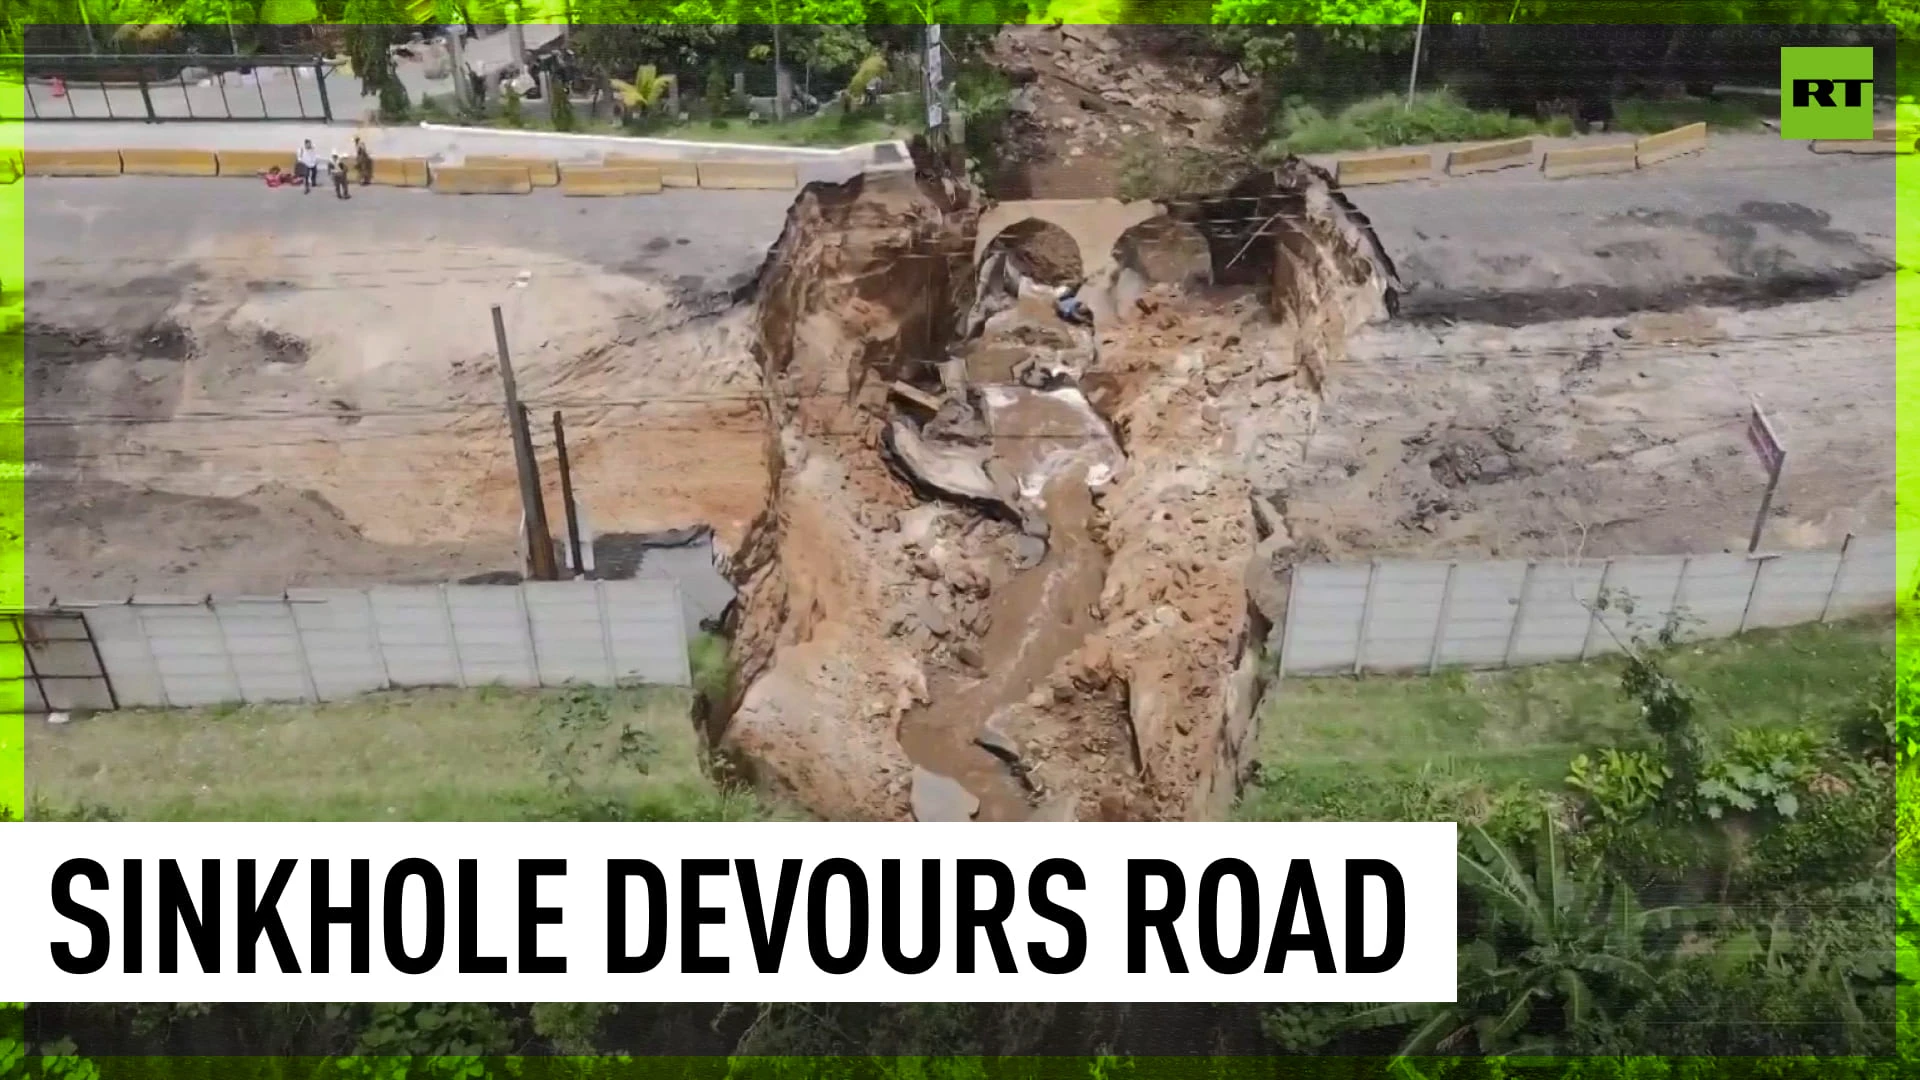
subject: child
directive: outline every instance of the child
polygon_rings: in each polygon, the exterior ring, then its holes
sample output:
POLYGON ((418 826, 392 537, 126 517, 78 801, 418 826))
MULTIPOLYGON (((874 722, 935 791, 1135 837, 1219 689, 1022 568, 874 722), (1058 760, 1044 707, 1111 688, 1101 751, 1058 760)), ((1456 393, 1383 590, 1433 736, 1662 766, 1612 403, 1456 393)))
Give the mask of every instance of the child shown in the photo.
POLYGON ((293 182, 291 177, 282 171, 277 164, 269 167, 263 175, 267 186, 271 188, 278 188, 289 185, 293 182))

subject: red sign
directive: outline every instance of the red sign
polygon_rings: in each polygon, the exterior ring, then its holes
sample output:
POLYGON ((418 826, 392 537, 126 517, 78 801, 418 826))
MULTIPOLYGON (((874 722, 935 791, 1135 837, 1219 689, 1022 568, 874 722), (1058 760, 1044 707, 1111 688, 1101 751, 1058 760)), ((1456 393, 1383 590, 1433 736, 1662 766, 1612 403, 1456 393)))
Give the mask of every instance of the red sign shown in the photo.
POLYGON ((1748 439, 1770 475, 1777 475, 1784 463, 1785 451, 1770 423, 1758 406, 1754 405, 1751 410, 1747 430, 1748 439))

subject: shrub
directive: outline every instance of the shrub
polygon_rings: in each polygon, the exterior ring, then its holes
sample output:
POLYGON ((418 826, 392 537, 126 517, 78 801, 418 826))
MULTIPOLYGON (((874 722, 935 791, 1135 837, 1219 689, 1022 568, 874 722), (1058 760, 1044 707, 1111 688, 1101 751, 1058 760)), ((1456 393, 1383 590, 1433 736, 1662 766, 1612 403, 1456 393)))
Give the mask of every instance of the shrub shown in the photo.
POLYGON ((1283 108, 1273 125, 1271 152, 1305 154, 1412 144, 1498 139, 1536 133, 1541 126, 1530 119, 1502 112, 1473 110, 1449 90, 1416 94, 1411 109, 1403 95, 1385 94, 1350 104, 1333 116, 1296 99, 1283 108))
POLYGON ((572 132, 577 127, 575 116, 567 89, 558 79, 554 79, 550 91, 550 118, 554 130, 560 132, 572 132))
POLYGON ((508 126, 514 128, 520 128, 524 126, 524 118, 520 93, 511 88, 507 88, 503 95, 502 120, 508 126))

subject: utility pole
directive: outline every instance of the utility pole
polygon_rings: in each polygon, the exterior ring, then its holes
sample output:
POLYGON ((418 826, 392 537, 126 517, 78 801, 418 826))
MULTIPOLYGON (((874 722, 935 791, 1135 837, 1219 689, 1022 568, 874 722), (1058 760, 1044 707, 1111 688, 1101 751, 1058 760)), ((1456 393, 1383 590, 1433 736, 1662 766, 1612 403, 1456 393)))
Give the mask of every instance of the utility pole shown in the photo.
POLYGON ((513 441, 527 535, 529 576, 535 580, 557 580, 552 540, 545 513, 537 467, 525 414, 518 398, 501 308, 497 304, 492 306, 492 318, 507 415, 513 441))
POLYGON ((570 464, 565 440, 562 413, 556 410, 551 417, 558 459, 558 465, 572 567, 576 576, 585 576, 582 546, 582 538, 573 486, 571 481, 570 464))
POLYGON ((775 83, 774 108, 776 121, 784 121, 786 117, 784 84, 782 66, 782 42, 778 0, 774 0, 772 29, 773 37, 773 52, 775 83))
POLYGON ((1427 7, 1426 0, 1422 1, 1410 75, 1406 109, 1410 111, 1413 104, 1424 34, 1425 19, 1427 7))

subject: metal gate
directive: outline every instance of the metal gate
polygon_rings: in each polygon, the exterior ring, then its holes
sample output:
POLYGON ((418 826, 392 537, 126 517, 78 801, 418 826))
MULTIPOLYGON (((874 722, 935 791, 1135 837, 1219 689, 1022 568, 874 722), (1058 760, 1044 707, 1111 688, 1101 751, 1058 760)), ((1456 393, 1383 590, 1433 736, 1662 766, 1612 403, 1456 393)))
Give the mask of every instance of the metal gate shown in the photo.
POLYGON ((26 77, 24 119, 40 121, 304 121, 331 122, 332 116, 328 80, 335 66, 320 57, 248 57, 191 55, 151 56, 29 55, 23 59, 26 77))
POLYGON ((23 711, 28 714, 71 711, 91 711, 117 709, 119 704, 89 626, 82 612, 53 610, 0 614, 0 653, 18 651, 18 663, 0 663, 0 682, 22 682, 23 711))

